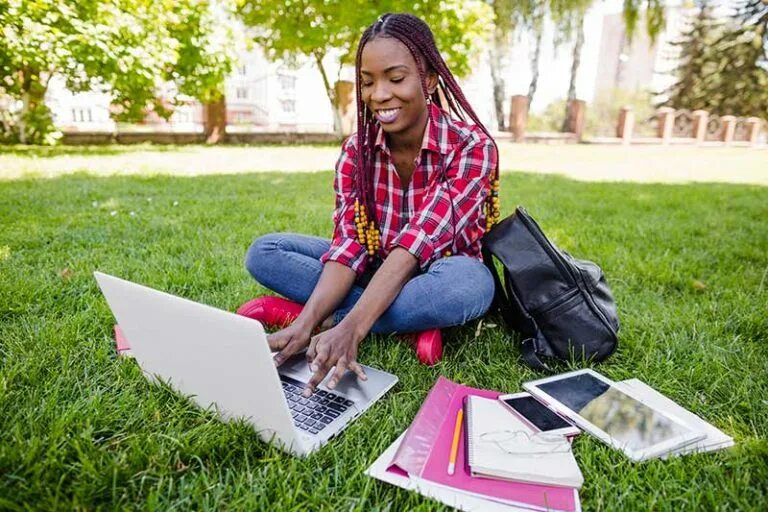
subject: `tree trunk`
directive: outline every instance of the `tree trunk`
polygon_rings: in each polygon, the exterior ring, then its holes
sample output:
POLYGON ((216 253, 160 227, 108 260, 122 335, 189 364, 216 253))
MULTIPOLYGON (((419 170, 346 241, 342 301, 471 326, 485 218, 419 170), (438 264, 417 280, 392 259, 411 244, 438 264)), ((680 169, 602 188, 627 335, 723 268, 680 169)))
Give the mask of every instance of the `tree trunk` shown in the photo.
POLYGON ((340 138, 344 138, 342 122, 342 116, 334 88, 331 85, 327 74, 322 62, 323 54, 318 52, 314 52, 315 61, 321 74, 328 98, 330 102, 334 118, 334 133, 340 138))
POLYGON ((50 76, 36 71, 31 71, 25 68, 22 86, 22 110, 18 121, 19 131, 19 142, 22 144, 29 144, 42 143, 44 134, 48 133, 50 127, 44 123, 52 123, 52 119, 43 120, 42 115, 49 115, 49 111, 45 110, 45 97, 50 76), (34 122, 28 124, 28 120, 32 114, 34 122))
POLYGON ((18 121, 19 129, 19 142, 22 144, 27 144, 27 125, 26 121, 28 114, 30 110, 30 93, 26 90, 22 95, 22 108, 20 116, 18 121))
POLYGON ((226 112, 226 97, 222 94, 219 100, 208 102, 203 105, 203 117, 205 138, 207 144, 216 144, 223 142, 226 132, 227 117, 226 112))
POLYGON ((489 52, 491 63, 490 69, 492 80, 494 107, 499 131, 506 131, 507 127, 506 118, 503 106, 506 94, 505 82, 503 78, 504 72, 504 53, 506 50, 503 46, 503 42, 498 38, 494 38, 494 42, 489 52))
POLYGON ((493 107, 496 114, 496 122, 498 123, 500 131, 506 131, 507 127, 506 117, 504 115, 504 97, 506 93, 504 85, 504 80, 501 76, 502 72, 499 65, 499 60, 495 50, 491 50, 491 80, 493 83, 493 107))
POLYGON ((528 96, 528 107, 530 110, 530 105, 532 104, 535 93, 537 89, 537 84, 539 76, 539 66, 543 32, 543 28, 541 28, 536 31, 535 47, 530 56, 530 65, 532 77, 529 85, 528 96))
POLYGON ((578 21, 577 38, 574 45, 570 80, 566 105, 565 119, 562 125, 561 131, 566 132, 572 124, 570 104, 576 97, 576 82, 580 65, 581 53, 585 38, 584 31, 584 13, 580 13, 578 21))

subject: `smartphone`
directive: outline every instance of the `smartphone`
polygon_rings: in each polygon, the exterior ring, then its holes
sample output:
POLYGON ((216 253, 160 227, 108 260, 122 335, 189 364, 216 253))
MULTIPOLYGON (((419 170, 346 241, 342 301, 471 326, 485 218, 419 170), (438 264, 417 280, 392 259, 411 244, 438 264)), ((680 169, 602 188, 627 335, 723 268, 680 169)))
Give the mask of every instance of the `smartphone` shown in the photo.
POLYGON ((513 394, 503 395, 498 398, 501 403, 523 420, 536 431, 558 434, 568 437, 574 436, 580 433, 580 429, 570 423, 562 417, 548 408, 528 393, 526 392, 522 392, 513 394))

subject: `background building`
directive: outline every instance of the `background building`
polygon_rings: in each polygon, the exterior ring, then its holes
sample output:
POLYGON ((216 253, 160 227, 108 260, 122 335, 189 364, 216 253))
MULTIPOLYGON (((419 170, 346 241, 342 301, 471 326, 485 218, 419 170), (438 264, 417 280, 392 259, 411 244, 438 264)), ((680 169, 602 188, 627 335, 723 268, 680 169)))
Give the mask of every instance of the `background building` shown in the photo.
MULTIPOLYGON (((667 24, 653 45, 645 33, 641 20, 631 44, 627 39, 622 17, 620 0, 595 3, 585 18, 585 36, 580 69, 576 85, 577 97, 591 103, 602 92, 613 89, 661 92, 670 84, 676 63, 675 49, 670 43, 678 39, 694 9, 686 9, 672 2, 667 7, 667 24)), ((240 54, 240 62, 226 82, 227 119, 229 131, 274 131, 329 132, 333 130, 333 115, 320 74, 313 62, 309 59, 292 64, 268 61, 260 49, 256 48, 240 54)), ((65 131, 112 131, 119 127, 109 117, 109 96, 101 93, 71 94, 61 82, 53 79, 46 98, 57 125, 65 131)), ((566 96, 570 74, 572 42, 556 47, 550 42, 556 39, 552 23, 545 23, 537 92, 531 107, 532 112, 542 111, 551 103, 566 96)), ((460 81, 467 97, 483 122, 490 127, 496 127, 492 88, 487 52, 484 51, 473 74, 460 81)), ((142 125, 118 128, 186 132, 202 130, 202 106, 190 100, 177 108, 169 122, 150 114, 142 125)), ((530 50, 528 37, 522 35, 515 40, 506 77, 507 97, 517 94, 527 94, 531 75, 529 60, 530 50)), ((344 69, 341 79, 353 80, 353 69, 344 69)))

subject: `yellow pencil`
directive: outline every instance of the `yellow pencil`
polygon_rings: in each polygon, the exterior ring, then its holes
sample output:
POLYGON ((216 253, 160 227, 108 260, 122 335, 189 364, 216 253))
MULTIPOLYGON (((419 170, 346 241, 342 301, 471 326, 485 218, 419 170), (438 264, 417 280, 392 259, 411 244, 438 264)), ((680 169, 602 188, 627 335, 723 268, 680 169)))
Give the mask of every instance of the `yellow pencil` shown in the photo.
POLYGON ((448 475, 454 475, 455 471, 455 465, 457 457, 461 430, 463 419, 463 408, 460 408, 457 413, 453 439, 451 449, 449 460, 448 471, 448 475))

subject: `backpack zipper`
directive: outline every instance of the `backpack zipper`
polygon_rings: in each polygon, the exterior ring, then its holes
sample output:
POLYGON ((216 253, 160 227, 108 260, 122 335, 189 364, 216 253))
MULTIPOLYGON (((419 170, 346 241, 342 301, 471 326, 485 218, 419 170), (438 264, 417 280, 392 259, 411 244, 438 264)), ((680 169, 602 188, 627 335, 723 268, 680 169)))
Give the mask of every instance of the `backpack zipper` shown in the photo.
POLYGON ((545 249, 561 271, 570 276, 574 284, 584 296, 590 307, 613 336, 616 337, 616 332, 611 324, 607 320, 603 312, 595 303, 590 293, 584 289, 587 288, 582 275, 578 280, 573 272, 562 260, 559 254, 554 249, 548 239, 546 238, 535 220, 528 216, 527 211, 522 207, 518 207, 521 213, 520 218, 529 231, 545 249))

